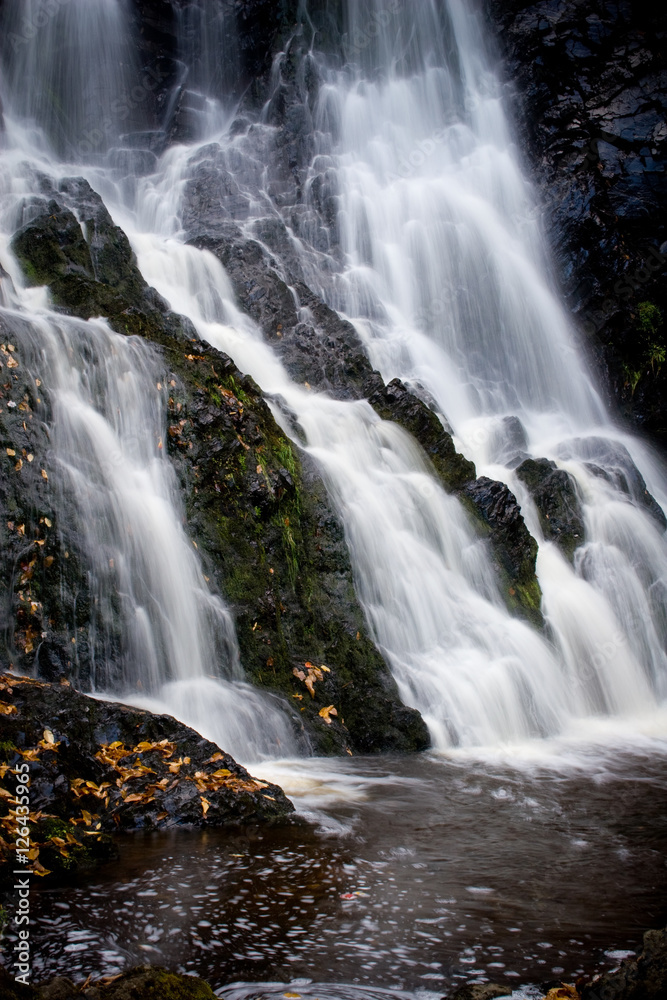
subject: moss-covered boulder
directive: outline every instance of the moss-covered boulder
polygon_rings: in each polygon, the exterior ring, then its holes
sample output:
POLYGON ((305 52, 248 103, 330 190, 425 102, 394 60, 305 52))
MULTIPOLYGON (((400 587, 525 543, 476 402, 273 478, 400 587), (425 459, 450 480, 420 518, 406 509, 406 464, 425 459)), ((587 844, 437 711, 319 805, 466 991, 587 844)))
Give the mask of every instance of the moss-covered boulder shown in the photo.
POLYGON ((516 475, 526 486, 537 508, 545 538, 556 543, 568 559, 572 560, 576 548, 585 542, 585 527, 582 509, 573 477, 564 470, 558 468, 555 462, 545 459, 526 459, 516 470, 516 475))

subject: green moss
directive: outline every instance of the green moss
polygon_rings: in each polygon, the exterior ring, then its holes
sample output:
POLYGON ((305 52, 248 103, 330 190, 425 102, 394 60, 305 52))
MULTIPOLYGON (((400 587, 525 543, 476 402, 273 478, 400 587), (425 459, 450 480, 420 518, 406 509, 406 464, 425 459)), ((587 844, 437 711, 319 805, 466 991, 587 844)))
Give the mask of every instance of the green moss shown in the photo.
POLYGON ((2 741, 0 744, 0 759, 7 761, 17 752, 17 748, 12 741, 2 741))
POLYGON ((46 840, 55 837, 66 839, 68 834, 75 834, 76 828, 70 823, 58 818, 48 818, 40 821, 39 828, 41 837, 46 840))
POLYGON ((639 323, 641 330, 650 335, 655 335, 662 324, 663 319, 661 311, 654 303, 647 301, 639 303, 638 307, 639 323))

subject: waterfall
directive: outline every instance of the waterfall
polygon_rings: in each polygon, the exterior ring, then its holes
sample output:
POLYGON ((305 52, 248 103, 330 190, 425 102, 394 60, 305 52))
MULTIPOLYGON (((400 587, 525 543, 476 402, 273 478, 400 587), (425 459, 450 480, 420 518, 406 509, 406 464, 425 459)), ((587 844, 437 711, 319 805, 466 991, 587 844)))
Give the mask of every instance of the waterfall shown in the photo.
MULTIPOLYGON (((605 410, 554 288, 532 193, 522 175, 477 10, 459 0, 346 0, 341 54, 319 51, 318 40, 277 57, 272 80, 277 95, 295 61, 299 119, 309 131, 295 140, 306 182, 298 193, 271 100, 257 120, 229 130, 221 124, 219 86, 208 49, 199 50, 204 6, 194 5, 182 27, 182 58, 192 60, 190 83, 204 98, 197 110, 206 141, 175 146, 164 153, 153 171, 128 182, 115 163, 72 143, 88 110, 75 98, 73 77, 57 80, 57 25, 80 13, 81 46, 90 21, 105 38, 95 49, 106 94, 122 93, 126 77, 112 76, 111 48, 126 45, 122 3, 108 0, 94 7, 73 0, 42 29, 48 56, 40 66, 32 44, 7 61, 8 116, 16 137, 29 118, 48 125, 53 146, 75 159, 130 238, 145 279, 194 324, 201 338, 224 351, 270 395, 276 418, 319 465, 344 524, 358 592, 373 637, 390 665, 405 701, 423 712, 437 747, 489 745, 555 734, 590 716, 649 716, 667 696, 666 622, 667 548, 664 531, 629 486, 640 473, 663 507, 667 491, 663 471, 646 446, 618 427, 605 410), (255 324, 240 312, 223 267, 211 254, 187 245, 188 185, 207 155, 224 171, 226 193, 209 225, 233 218, 254 239, 268 220, 284 233, 283 249, 270 247, 289 285, 295 269, 316 293, 353 323, 373 364, 384 376, 422 385, 480 475, 505 482, 515 494, 539 547, 537 568, 548 629, 544 635, 508 613, 496 586, 491 556, 458 500, 446 494, 408 433, 378 417, 366 402, 342 402, 293 382, 255 324), (522 457, 547 458, 574 477, 584 513, 586 537, 571 563, 542 532, 538 512, 516 469, 517 449, 508 432, 519 427, 522 457), (64 126, 40 95, 53 91, 71 115, 64 126), (33 84, 19 99, 18 72, 33 84)), ((216 627, 224 636, 229 690, 236 690, 232 629, 223 606, 208 594, 199 565, 180 526, 171 472, 155 447, 162 431, 158 373, 145 346, 123 342, 100 321, 66 323, 41 302, 38 316, 14 269, 18 300, 12 308, 48 357, 60 429, 54 444, 70 483, 86 482, 79 508, 91 572, 104 581, 111 549, 134 623, 127 635, 155 690, 168 679, 177 684, 181 717, 214 658, 216 627), (169 627, 159 630, 145 607, 154 576, 162 591, 156 604, 169 627), (121 539, 128 516, 137 518, 130 548, 121 539), (104 455, 121 454, 118 467, 104 468, 104 455), (75 343, 88 343, 84 371, 75 343)), ((92 56, 76 72, 93 73, 92 56)), ((18 197, 9 183, 4 198, 18 197)))
MULTIPOLYGON (((52 310, 44 289, 29 289, 7 246, 12 233, 47 204, 39 195, 58 174, 59 164, 43 153, 44 144, 31 148, 32 135, 10 120, 16 102, 10 101, 9 132, 11 146, 0 164, 0 256, 5 267, 0 312, 3 336, 10 336, 48 401, 49 454, 55 469, 54 485, 64 546, 77 553, 85 570, 90 594, 91 620, 87 636, 73 639, 74 669, 80 669, 79 651, 85 644, 90 662, 85 680, 98 693, 121 697, 145 708, 173 713, 245 760, 296 751, 291 725, 279 704, 244 682, 231 615, 222 600, 209 591, 198 556, 183 527, 184 518, 174 471, 166 457, 168 385, 158 353, 143 339, 115 334, 104 320, 74 320, 52 310), (32 153, 31 166, 22 159, 32 153)), ((35 87, 26 89, 26 114, 53 118, 34 96, 53 67, 59 67, 64 101, 73 82, 56 48, 59 37, 76 21, 78 46, 102 50, 103 59, 98 82, 110 98, 112 82, 106 77, 127 29, 119 3, 105 0, 96 14, 74 1, 41 27, 48 57, 38 69, 32 49, 18 60, 35 87)), ((24 13, 39 27, 38 10, 53 10, 51 5, 27 4, 24 13)), ((74 71, 94 75, 94 55, 74 71)))
POLYGON ((146 113, 142 106, 147 95, 140 86, 138 56, 130 30, 128 0, 9 0, 4 6, 0 55, 5 72, 8 112, 34 123, 57 153, 75 162, 105 153, 121 134, 136 129, 146 113))

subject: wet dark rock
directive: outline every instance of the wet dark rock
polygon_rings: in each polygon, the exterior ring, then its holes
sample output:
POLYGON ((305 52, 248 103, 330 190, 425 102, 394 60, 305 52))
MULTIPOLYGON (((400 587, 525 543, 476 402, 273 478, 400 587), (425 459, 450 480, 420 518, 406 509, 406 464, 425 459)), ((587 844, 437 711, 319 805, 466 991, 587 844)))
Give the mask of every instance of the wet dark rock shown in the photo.
POLYGON ((415 437, 426 453, 447 490, 457 495, 471 515, 479 531, 489 539, 499 574, 499 584, 509 608, 539 626, 544 623, 540 612, 541 592, 535 574, 537 544, 528 531, 516 499, 507 486, 484 477, 477 479, 475 465, 457 452, 451 435, 434 411, 397 378, 386 386, 376 372, 364 385, 370 404, 383 419, 396 421, 415 437))
POLYGON ((509 996, 512 992, 512 987, 504 987, 498 984, 488 983, 469 983, 459 989, 451 995, 450 1000, 493 1000, 498 997, 504 997, 509 996))
POLYGON ((624 493, 649 514, 663 530, 667 529, 667 519, 663 510, 648 490, 644 479, 627 449, 618 442, 603 438, 590 437, 572 440, 561 445, 558 455, 566 460, 574 458, 585 462, 589 471, 598 476, 607 479, 614 488, 624 493))
MULTIPOLYGON (((10 767, 29 760, 31 815, 36 818, 30 836, 32 845, 41 844, 38 863, 50 871, 70 872, 113 857, 115 849, 107 834, 140 829, 163 829, 179 825, 202 827, 284 822, 290 818, 294 808, 279 787, 255 780, 224 751, 175 719, 85 696, 66 684, 50 684, 6 674, 0 676, 0 709, 3 719, 3 754, 10 767)), ((3 799, 1 822, 7 821, 7 802, 3 799)))
POLYGON ((585 541, 585 527, 583 514, 574 479, 569 473, 558 468, 555 462, 544 459, 527 459, 516 470, 517 476, 527 487, 537 507, 545 538, 555 542, 569 559, 573 559, 574 550, 585 541))
POLYGON ((292 279, 291 287, 281 276, 276 261, 269 256, 257 241, 245 238, 235 226, 227 225, 223 239, 215 236, 200 236, 190 240, 194 246, 211 251, 221 261, 231 280, 239 303, 261 328, 266 339, 276 350, 290 375, 296 382, 307 384, 314 390, 327 391, 338 399, 359 399, 365 397, 364 384, 373 371, 357 334, 352 325, 331 309, 300 280, 292 279))
POLYGON ((154 340, 160 336, 190 341, 196 336, 190 322, 170 311, 161 296, 145 282, 137 267, 136 260, 125 233, 114 224, 99 195, 81 178, 66 178, 61 181, 57 192, 53 188, 44 196, 42 213, 34 199, 25 208, 31 219, 13 236, 12 247, 29 282, 36 285, 48 284, 56 307, 69 314, 86 319, 101 315, 107 317, 112 327, 120 333, 147 336, 154 340))
MULTIPOLYGON (((124 232, 114 225, 99 197, 80 178, 61 181, 56 212, 32 204, 31 219, 13 240, 24 269, 48 283, 59 309, 82 318, 104 314, 117 332, 139 335, 157 345, 164 365, 163 384, 169 385, 166 443, 182 489, 189 533, 196 542, 212 586, 232 606, 244 669, 253 682, 288 699, 303 739, 319 753, 414 751, 429 746, 428 732, 418 713, 401 705, 394 680, 370 638, 356 597, 343 529, 316 470, 279 429, 255 382, 240 373, 228 357, 198 341, 189 322, 173 314, 142 278, 124 232), (294 671, 303 671, 306 663, 328 666, 312 697, 294 671), (86 245, 77 238, 78 220, 85 221, 86 245), (318 713, 332 705, 337 711, 326 719, 318 713)), ((335 337, 345 338, 351 329, 321 303, 313 301, 313 315, 332 341, 322 355, 323 377, 332 385, 363 380, 371 370, 358 345, 347 357, 335 337)), ((261 248, 251 240, 240 244, 244 255, 236 277, 248 266, 252 280, 244 295, 267 324, 272 316, 283 316, 290 299, 289 293, 277 297, 272 275, 266 277, 261 248)), ((77 663, 66 657, 66 674, 84 686, 91 668, 84 647, 90 626, 85 600, 78 603, 77 663)), ((58 677, 62 646, 45 646, 38 662, 58 677)), ((115 669, 105 656, 97 659, 112 684, 115 669)), ((31 661, 13 660, 18 669, 32 669, 31 661)), ((58 596, 49 583, 49 600, 58 596)))
POLYGON ((503 589, 510 610, 521 613, 539 627, 543 622, 540 610, 541 592, 535 573, 535 569, 538 546, 526 527, 521 510, 514 495, 505 484, 494 481, 486 477, 481 477, 464 485, 459 495, 463 501, 467 501, 478 522, 487 527, 489 538, 495 558, 505 577, 503 589))
POLYGON ((617 970, 599 976, 580 990, 582 1000, 665 1000, 667 996, 667 929, 651 930, 644 934, 642 951, 636 959, 625 959, 617 970))
POLYGON ((369 403, 383 419, 396 421, 415 437, 426 453, 449 491, 457 490, 476 478, 475 465, 457 452, 451 434, 447 432, 437 415, 408 389, 399 379, 394 379, 386 387, 378 375, 365 386, 369 403))
MULTIPOLYGON (((8 321, 0 323, 0 503, 0 655, 4 664, 28 672, 37 667, 46 679, 54 679, 73 670, 78 650, 73 642, 81 625, 81 611, 88 603, 89 590, 88 581, 74 551, 70 551, 62 533, 53 490, 54 467, 47 428, 51 414, 45 373, 30 352, 22 348, 22 321, 18 320, 12 328, 8 321)), ((106 656, 113 659, 113 650, 109 648, 106 656)))
POLYGON ((568 304, 584 336, 589 356, 607 395, 625 414, 661 441, 667 440, 667 369, 663 363, 667 334, 664 319, 667 315, 667 258, 661 248, 667 236, 667 53, 663 9, 651 3, 563 0, 557 4, 544 0, 527 4, 518 0, 487 0, 486 6, 514 82, 522 142, 532 160, 547 211, 547 227, 568 304), (661 312, 648 324, 640 308, 648 302, 661 312))

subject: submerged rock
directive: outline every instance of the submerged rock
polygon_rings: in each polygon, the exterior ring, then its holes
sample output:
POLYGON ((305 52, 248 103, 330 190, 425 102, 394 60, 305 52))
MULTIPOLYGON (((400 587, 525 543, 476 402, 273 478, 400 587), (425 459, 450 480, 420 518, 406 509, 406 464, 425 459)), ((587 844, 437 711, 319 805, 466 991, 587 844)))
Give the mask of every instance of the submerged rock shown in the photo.
MULTIPOLYGON (((2 766, 5 785, 11 792, 17 765, 28 765, 31 816, 30 839, 37 870, 72 872, 113 856, 115 849, 108 835, 121 831, 161 829, 182 825, 199 827, 289 822, 295 809, 279 787, 255 779, 222 750, 170 716, 159 716, 118 703, 85 696, 66 683, 53 685, 4 673, 0 678, 0 713, 3 719, 2 766)), ((4 835, 0 862, 11 868, 16 820, 9 814, 7 797, 0 799, 0 822, 4 835)))

